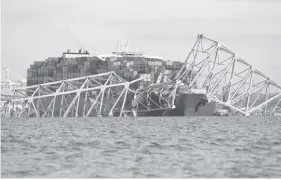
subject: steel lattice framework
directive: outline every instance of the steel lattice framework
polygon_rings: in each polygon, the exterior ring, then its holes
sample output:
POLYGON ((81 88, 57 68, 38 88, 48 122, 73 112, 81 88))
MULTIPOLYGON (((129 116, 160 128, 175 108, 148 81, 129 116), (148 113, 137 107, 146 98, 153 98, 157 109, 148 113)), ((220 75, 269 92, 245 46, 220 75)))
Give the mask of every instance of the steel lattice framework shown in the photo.
POLYGON ((6 115, 10 115, 12 109, 16 113, 12 116, 19 117, 29 117, 33 116, 38 117, 77 117, 100 116, 124 116, 133 113, 124 107, 130 103, 130 97, 134 97, 136 92, 130 87, 136 82, 140 81, 142 79, 137 79, 131 82, 128 82, 123 79, 114 72, 110 72, 101 74, 83 77, 37 85, 27 87, 19 89, 15 89, 10 97, 4 96, 1 97, 1 112, 6 115))
POLYGON ((13 116, 22 117, 28 117, 32 116, 43 117, 74 117, 101 116, 122 116, 131 115, 135 112, 139 113, 162 110, 167 111, 174 109, 177 105, 181 92, 183 91, 192 93, 194 89, 204 89, 207 97, 209 101, 213 101, 225 107, 234 113, 238 113, 246 116, 253 115, 281 115, 281 86, 262 73, 225 46, 216 41, 199 34, 181 69, 177 72, 166 82, 157 83, 141 89, 134 88, 135 83, 143 79, 138 79, 128 83, 114 72, 110 72, 101 74, 55 82, 15 89, 11 96, 1 96, 1 113, 7 115, 13 108, 17 113, 13 116))
POLYGON ((280 112, 281 104, 281 86, 259 71, 246 61, 239 57, 225 46, 216 41, 198 34, 197 39, 185 62, 185 63, 175 77, 175 79, 179 80, 184 83, 189 89, 196 88, 206 88, 208 99, 216 102, 244 115, 251 115, 255 114, 272 115, 276 112, 280 112))
POLYGON ((252 115, 270 115, 281 114, 281 86, 275 82, 241 58, 237 56, 234 52, 230 50, 225 46, 216 41, 199 34, 194 45, 180 70, 171 78, 169 82, 164 82, 153 85, 137 92, 138 95, 145 94, 146 100, 142 95, 137 102, 142 107, 137 110, 139 111, 172 110, 177 104, 181 87, 192 94, 194 89, 206 89, 206 95, 209 101, 214 101, 219 104, 224 106, 233 112, 247 116, 252 115), (157 102, 151 98, 157 94, 157 102))
POLYGON ((178 83, 174 83, 169 82, 165 83, 154 84, 145 88, 141 89, 136 92, 135 100, 137 103, 137 109, 138 113, 154 111, 164 110, 171 110, 175 108, 176 108, 175 103, 177 99, 178 95, 177 89, 178 85, 178 83))

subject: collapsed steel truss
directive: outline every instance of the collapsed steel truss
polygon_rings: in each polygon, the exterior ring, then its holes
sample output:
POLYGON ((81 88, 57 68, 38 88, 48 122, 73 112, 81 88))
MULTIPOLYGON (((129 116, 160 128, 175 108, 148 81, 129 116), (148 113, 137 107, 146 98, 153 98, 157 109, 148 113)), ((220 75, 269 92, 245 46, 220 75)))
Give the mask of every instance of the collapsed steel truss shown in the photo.
POLYGON ((225 46, 216 41, 199 34, 196 41, 185 62, 185 63, 175 77, 175 79, 179 80, 184 83, 189 89, 196 88, 206 88, 208 99, 216 102, 244 115, 252 115, 256 114, 261 115, 274 115, 274 113, 280 113, 281 105, 281 86, 262 73, 258 70, 252 67, 252 65, 239 57, 225 46))
POLYGON ((139 113, 146 112, 157 111, 161 110, 165 112, 165 111, 174 109, 178 96, 179 98, 177 91, 178 84, 176 83, 166 82, 168 83, 164 83, 154 84, 142 89, 139 89, 136 93, 135 101, 137 102, 137 112, 139 113))
POLYGON ((241 114, 246 116, 253 115, 281 115, 281 86, 265 75, 241 58, 236 56, 236 54, 223 45, 216 41, 198 34, 197 39, 184 64, 181 68, 169 82, 163 82, 148 87, 137 92, 138 96, 142 95, 138 102, 142 106, 138 110, 138 112, 144 111, 167 110, 173 109, 178 101, 180 90, 180 86, 192 93, 193 89, 206 89, 206 95, 209 101, 214 101, 235 113, 241 114), (151 98, 157 94, 157 102, 151 98))
POLYGON ((142 79, 138 79, 128 83, 114 72, 110 72, 101 74, 55 82, 15 89, 10 96, 1 97, 1 113, 5 115, 11 114, 11 109, 16 117, 28 117, 32 116, 43 117, 77 117, 100 116, 124 116, 138 113, 163 110, 166 111, 174 109, 179 99, 181 91, 181 87, 190 92, 194 89, 205 89, 207 98, 229 109, 234 113, 238 113, 246 116, 251 115, 281 115, 281 86, 266 76, 226 47, 218 42, 202 35, 198 35, 197 39, 184 64, 178 72, 167 82, 156 83, 142 89, 129 88, 142 79))
POLYGON ((131 111, 125 108, 130 106, 130 99, 127 97, 133 97, 136 92, 131 87, 136 82, 140 81, 142 79, 137 79, 131 82, 128 82, 123 79, 114 72, 110 72, 101 74, 59 81, 31 86, 19 89, 15 89, 10 97, 4 97, 1 101, 1 113, 7 116, 11 116, 11 112, 15 117, 29 117, 33 116, 38 117, 77 117, 100 116, 125 116, 132 113, 131 111))

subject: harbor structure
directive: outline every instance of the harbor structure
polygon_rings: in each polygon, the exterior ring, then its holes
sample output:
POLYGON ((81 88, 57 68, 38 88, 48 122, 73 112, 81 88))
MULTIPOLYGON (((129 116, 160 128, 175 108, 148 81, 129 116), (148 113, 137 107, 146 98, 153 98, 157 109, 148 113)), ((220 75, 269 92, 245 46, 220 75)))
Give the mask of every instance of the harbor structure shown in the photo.
POLYGON ((13 76, 11 71, 9 67, 3 67, 5 68, 1 69, 1 95, 11 95, 11 93, 14 89, 24 87, 26 86, 26 79, 22 78, 24 79, 18 80, 14 80, 12 76, 13 76))

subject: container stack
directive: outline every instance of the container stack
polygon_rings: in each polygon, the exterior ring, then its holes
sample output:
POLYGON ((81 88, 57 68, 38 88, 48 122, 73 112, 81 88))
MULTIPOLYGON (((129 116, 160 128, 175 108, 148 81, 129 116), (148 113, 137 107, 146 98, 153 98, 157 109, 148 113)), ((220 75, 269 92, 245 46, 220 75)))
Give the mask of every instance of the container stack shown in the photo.
POLYGON ((165 68, 168 70, 172 70, 173 72, 179 70, 181 68, 182 62, 176 61, 172 61, 168 60, 167 62, 166 60, 165 68))
POLYGON ((89 56, 88 54, 78 53, 63 53, 63 56, 59 57, 53 57, 48 58, 44 61, 36 61, 30 67, 27 71, 27 86, 51 82, 52 81, 58 81, 91 75, 104 73, 110 71, 115 71, 119 76, 123 78, 127 81, 131 81, 136 79, 140 77, 146 77, 143 83, 138 86, 143 87, 150 84, 155 83, 161 73, 167 75, 168 77, 176 71, 180 69, 182 63, 177 61, 164 61, 161 59, 135 55, 131 54, 124 55, 123 57, 107 57, 104 61, 99 58, 95 56, 89 56))
POLYGON ((97 64, 97 73, 99 74, 103 73, 108 72, 108 65, 107 61, 98 60, 96 66, 97 64))
POLYGON ((49 58, 44 61, 37 61, 33 63, 27 71, 27 84, 28 86, 56 81, 58 81, 91 75, 101 73, 108 72, 108 63, 99 59, 96 57, 72 57, 68 58, 64 57, 59 57, 57 58, 49 58))
POLYGON ((31 65, 29 69, 27 71, 27 86, 29 86, 33 85, 38 84, 38 77, 37 79, 38 75, 38 70, 40 70, 33 65, 31 65))

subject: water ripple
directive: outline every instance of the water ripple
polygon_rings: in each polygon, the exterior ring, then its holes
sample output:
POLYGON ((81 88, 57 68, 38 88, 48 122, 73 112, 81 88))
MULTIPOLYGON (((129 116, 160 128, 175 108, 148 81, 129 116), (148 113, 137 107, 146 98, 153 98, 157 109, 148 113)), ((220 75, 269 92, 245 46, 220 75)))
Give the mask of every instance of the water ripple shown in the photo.
POLYGON ((74 177, 87 178, 105 178, 110 177, 114 178, 141 177, 181 178, 196 177, 242 177, 246 178, 267 177, 281 177, 281 119, 277 117, 268 118, 258 117, 199 117, 195 118, 185 117, 154 117, 133 119, 127 118, 89 118, 49 119, 45 118, 35 119, 1 119, 1 126, 1 153, 2 177, 58 177, 70 178, 74 177))

